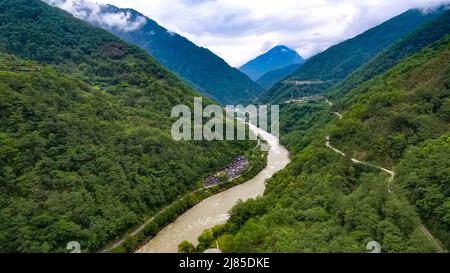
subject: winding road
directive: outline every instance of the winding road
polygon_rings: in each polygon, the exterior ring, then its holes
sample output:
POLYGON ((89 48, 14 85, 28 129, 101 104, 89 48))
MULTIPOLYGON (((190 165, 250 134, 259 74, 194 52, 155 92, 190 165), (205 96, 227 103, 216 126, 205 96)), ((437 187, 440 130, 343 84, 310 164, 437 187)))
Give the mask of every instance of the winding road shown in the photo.
MULTIPOLYGON (((396 173, 394 171, 378 166, 352 158, 351 157, 351 161, 356 164, 359 164, 368 166, 382 171, 388 174, 389 176, 387 188, 389 194, 393 194, 392 185, 394 181, 396 173)), ((447 253, 446 249, 442 245, 432 234, 423 224, 420 224, 420 228, 422 232, 429 240, 434 246, 438 253, 447 253)), ((326 137, 325 146, 344 157, 348 156, 344 152, 331 145, 331 138, 328 134, 326 137)), ((333 112, 341 121, 344 117, 338 112, 333 112)), ((333 106, 333 103, 326 99, 326 103, 331 107, 333 106)))

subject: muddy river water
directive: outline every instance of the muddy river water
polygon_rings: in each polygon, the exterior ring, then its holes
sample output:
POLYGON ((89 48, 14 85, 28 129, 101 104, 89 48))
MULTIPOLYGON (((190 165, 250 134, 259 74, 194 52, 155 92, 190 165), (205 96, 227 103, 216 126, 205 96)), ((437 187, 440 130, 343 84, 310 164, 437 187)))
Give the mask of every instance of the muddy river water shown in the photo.
POLYGON ((145 245, 136 252, 141 253, 176 253, 178 249, 178 245, 185 240, 197 244, 197 238, 203 231, 216 225, 225 223, 229 216, 227 212, 240 200, 244 200, 257 197, 263 194, 265 189, 265 181, 271 177, 277 172, 285 167, 289 162, 289 153, 284 147, 280 145, 277 137, 253 125, 249 125, 251 130, 267 142, 270 146, 267 159, 267 166, 255 177, 244 183, 212 196, 204 200, 200 203, 187 211, 170 224, 163 229, 145 245))

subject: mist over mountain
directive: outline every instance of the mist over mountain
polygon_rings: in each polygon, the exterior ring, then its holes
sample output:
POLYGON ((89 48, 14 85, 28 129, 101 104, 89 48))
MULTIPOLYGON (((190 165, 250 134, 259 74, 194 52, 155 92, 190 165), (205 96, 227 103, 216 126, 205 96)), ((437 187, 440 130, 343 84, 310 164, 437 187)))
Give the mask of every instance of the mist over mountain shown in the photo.
POLYGON ((260 78, 265 74, 272 71, 284 68, 291 65, 301 63, 305 60, 294 50, 282 45, 273 48, 267 52, 259 56, 245 64, 239 68, 242 72, 249 76, 252 80, 256 81, 260 78))
MULTIPOLYGON (((282 39, 272 38, 295 47, 307 60, 285 46, 278 46, 243 66, 256 82, 208 50, 169 30, 143 15, 158 2, 161 9, 168 9, 173 22, 187 19, 175 11, 177 2, 193 9, 203 5, 221 3, 215 12, 207 8, 194 19, 215 20, 217 15, 237 14, 242 7, 237 0, 172 0, 128 1, 142 4, 139 11, 81 0, 0 0, 0 253, 28 253, 69 252, 72 244, 77 242, 83 252, 280 253, 368 253, 371 243, 378 243, 381 253, 447 253, 450 245, 450 10, 446 6, 429 9, 388 9, 383 23, 333 46, 311 57, 304 48, 308 38, 296 32, 292 39, 305 39, 303 46, 282 39), (279 110, 276 116, 270 108, 270 125, 279 124, 279 135, 263 131, 264 112, 257 113, 259 126, 259 140, 177 141, 172 133, 180 121, 191 121, 190 110, 194 110, 194 125, 183 126, 183 132, 199 126, 194 98, 203 95, 205 104, 231 104, 262 100, 279 110), (172 114, 179 105, 187 106, 180 120, 172 114)), ((285 1, 259 1, 252 11, 234 19, 221 18, 215 23, 231 31, 239 30, 238 20, 266 34, 269 27, 286 36, 292 21, 302 21, 283 12, 294 6, 280 8, 285 1), (259 16, 266 26, 251 23, 262 13, 273 13, 277 21, 287 19, 283 24, 269 20, 270 16, 259 16)), ((331 17, 341 14, 329 0, 312 7, 324 24, 334 24, 336 29, 359 28, 365 23, 345 16, 336 22, 331 17)), ((341 0, 343 14, 370 15, 371 11, 359 13, 349 7, 380 7, 381 1, 341 0)), ((227 48, 258 48, 257 35, 250 31, 251 42, 240 40, 236 47, 227 36, 218 45, 227 48)), ((202 270, 202 265, 185 267, 175 262, 162 264, 168 268, 202 270)), ((148 264, 156 268, 163 259, 149 254, 148 264)), ((204 129, 220 133, 217 122, 212 129, 206 116, 204 129)), ((431 4, 442 0, 412 0, 407 2, 431 4)), ((329 29, 337 37, 345 34, 329 29)), ((242 263, 233 263, 233 268, 243 267, 242 263)), ((305 5, 306 0, 289 3, 305 5)), ((209 39, 205 32, 199 32, 202 38, 209 39)), ((293 267, 299 265, 294 256, 293 267)))
POLYGON ((81 243, 84 252, 95 252, 142 221, 144 215, 152 215, 163 207, 179 199, 180 195, 201 187, 202 178, 219 169, 252 146, 248 141, 184 142, 175 141, 169 132, 173 122, 171 108, 180 104, 193 106, 194 98, 200 95, 157 62, 143 50, 127 43, 108 32, 78 19, 63 10, 52 7, 39 0, 1 0, 0 5, 0 245, 0 252, 65 252, 67 242, 75 240, 81 243))
POLYGON ((254 101, 264 90, 237 69, 230 66, 222 59, 209 50, 198 46, 179 34, 170 31, 161 26, 155 21, 132 9, 122 9, 112 5, 102 5, 83 0, 79 1, 67 0, 43 0, 69 12, 75 16, 97 26, 107 30, 124 40, 140 47, 154 57, 163 65, 189 83, 203 94, 223 104, 233 104, 254 101))

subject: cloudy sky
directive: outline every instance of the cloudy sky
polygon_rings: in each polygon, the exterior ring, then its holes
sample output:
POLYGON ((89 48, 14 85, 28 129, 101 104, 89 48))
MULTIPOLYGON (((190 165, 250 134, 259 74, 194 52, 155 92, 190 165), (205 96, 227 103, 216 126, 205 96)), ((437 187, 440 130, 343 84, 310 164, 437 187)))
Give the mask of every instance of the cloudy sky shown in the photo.
POLYGON ((208 48, 220 56, 233 66, 239 66, 276 45, 283 44, 295 49, 303 56, 307 58, 323 50, 336 43, 354 36, 378 24, 411 8, 418 8, 425 9, 443 3, 450 3, 450 0, 91 0, 100 3, 108 3, 124 8, 133 8, 153 19, 163 26, 186 37, 198 45, 208 48))

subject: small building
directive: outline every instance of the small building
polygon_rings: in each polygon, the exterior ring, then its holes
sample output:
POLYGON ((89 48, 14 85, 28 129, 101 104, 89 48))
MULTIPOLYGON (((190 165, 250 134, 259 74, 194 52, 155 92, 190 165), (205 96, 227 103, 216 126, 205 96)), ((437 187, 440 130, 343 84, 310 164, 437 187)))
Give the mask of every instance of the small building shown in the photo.
POLYGON ((210 187, 216 185, 220 183, 220 180, 217 178, 213 176, 209 176, 203 181, 204 187, 210 187))
POLYGON ((231 181, 240 176, 247 168, 249 164, 248 158, 241 156, 239 157, 238 157, 224 169, 216 174, 215 176, 208 176, 203 182, 204 186, 206 187, 210 187, 221 183, 219 177, 225 176, 229 180, 227 181, 231 181))

